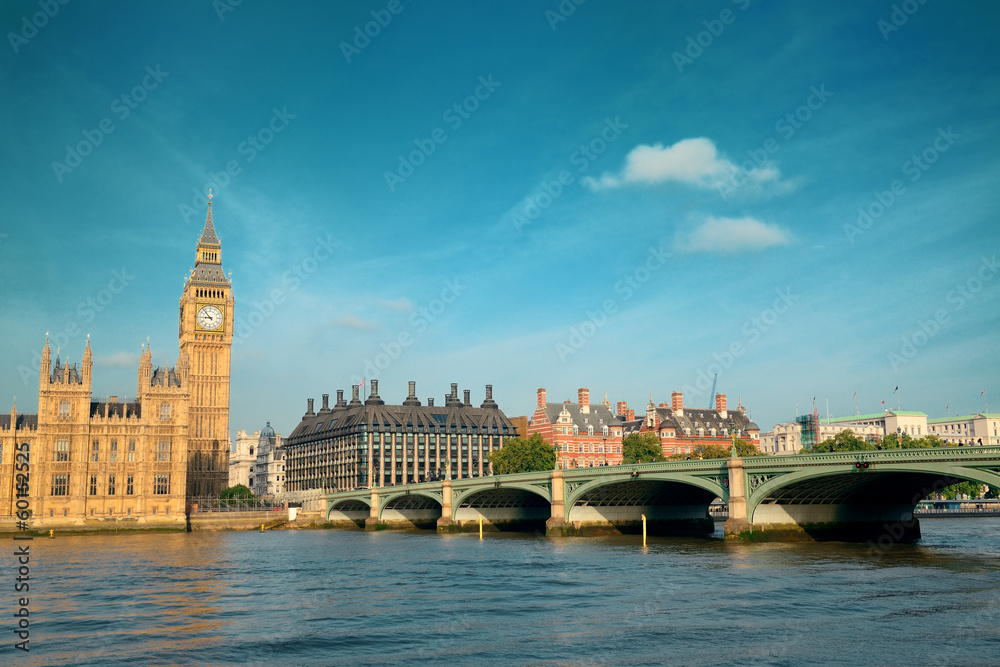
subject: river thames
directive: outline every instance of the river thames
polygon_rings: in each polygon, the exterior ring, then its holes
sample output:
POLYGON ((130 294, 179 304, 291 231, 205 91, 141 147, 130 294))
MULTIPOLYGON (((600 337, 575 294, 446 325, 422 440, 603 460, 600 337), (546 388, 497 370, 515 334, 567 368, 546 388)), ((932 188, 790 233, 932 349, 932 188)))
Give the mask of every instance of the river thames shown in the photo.
MULTIPOLYGON (((6 613, 2 665, 129 665, 192 664, 313 665, 450 664, 661 664, 708 665, 935 664, 996 665, 1000 657, 1000 518, 953 518, 921 520, 924 538, 918 545, 895 545, 883 551, 864 544, 736 544, 714 539, 653 538, 644 550, 640 537, 550 538, 534 535, 439 535, 432 532, 379 532, 297 531, 57 536, 32 540, 31 544, 30 653, 15 650, 16 619, 6 613)), ((14 548, 9 547, 0 561, 8 610, 16 608, 14 548)))

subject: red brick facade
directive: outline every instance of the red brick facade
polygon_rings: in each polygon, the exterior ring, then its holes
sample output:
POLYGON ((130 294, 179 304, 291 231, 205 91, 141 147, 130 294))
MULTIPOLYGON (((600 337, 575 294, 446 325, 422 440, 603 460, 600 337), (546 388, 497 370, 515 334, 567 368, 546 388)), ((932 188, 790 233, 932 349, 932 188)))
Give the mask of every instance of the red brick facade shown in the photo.
POLYGON ((528 428, 528 437, 538 432, 548 444, 556 445, 558 466, 562 468, 616 465, 621 464, 623 423, 611 412, 610 404, 606 402, 591 405, 587 388, 578 389, 577 402, 551 403, 546 402, 546 389, 540 388, 537 393, 537 406, 528 428))
MULTIPOLYGON (((650 402, 646 407, 646 415, 639 428, 638 432, 656 432, 665 455, 691 453, 699 445, 716 445, 728 448, 732 442, 732 434, 735 429, 737 437, 759 447, 759 427, 749 419, 742 404, 734 411, 728 411, 725 394, 715 394, 715 409, 684 408, 682 392, 672 392, 671 404, 661 403, 657 406, 650 402)), ((620 401, 618 408, 619 415, 628 408, 620 401)))

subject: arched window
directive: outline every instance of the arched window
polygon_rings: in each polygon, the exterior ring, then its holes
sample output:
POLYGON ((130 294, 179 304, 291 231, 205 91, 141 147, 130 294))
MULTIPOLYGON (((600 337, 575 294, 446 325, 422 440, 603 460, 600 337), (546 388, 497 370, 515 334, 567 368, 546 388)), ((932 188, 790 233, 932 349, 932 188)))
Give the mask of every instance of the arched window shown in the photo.
POLYGON ((170 418, 170 404, 166 402, 162 402, 160 406, 160 420, 166 420, 170 418))
POLYGON ((59 413, 59 417, 64 419, 70 417, 70 401, 65 399, 60 402, 59 413))

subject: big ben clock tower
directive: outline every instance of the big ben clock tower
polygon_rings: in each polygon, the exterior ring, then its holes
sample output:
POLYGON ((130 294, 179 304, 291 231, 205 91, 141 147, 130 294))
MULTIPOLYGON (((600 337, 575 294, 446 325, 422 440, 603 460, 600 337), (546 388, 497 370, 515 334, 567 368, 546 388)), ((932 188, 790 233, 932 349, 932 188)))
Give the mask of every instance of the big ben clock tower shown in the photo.
POLYGON ((234 302, 230 281, 222 270, 221 245, 213 225, 210 192, 205 226, 197 246, 195 266, 188 277, 180 300, 179 343, 181 362, 187 365, 190 391, 187 486, 186 496, 217 496, 228 484, 230 360, 233 336, 234 302))

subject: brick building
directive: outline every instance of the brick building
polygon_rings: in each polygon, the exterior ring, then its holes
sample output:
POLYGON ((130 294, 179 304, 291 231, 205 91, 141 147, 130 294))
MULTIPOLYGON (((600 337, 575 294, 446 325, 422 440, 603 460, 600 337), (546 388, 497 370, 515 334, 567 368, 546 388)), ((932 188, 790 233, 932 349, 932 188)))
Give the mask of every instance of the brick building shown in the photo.
MULTIPOLYGON (((733 434, 759 448, 759 428, 748 416, 741 402, 735 410, 728 410, 726 395, 715 394, 715 409, 703 409, 684 407, 682 392, 672 392, 670 405, 663 403, 655 405, 651 399, 646 408, 646 413, 638 432, 654 432, 658 436, 665 455, 692 453, 695 447, 702 445, 716 445, 728 448, 731 444, 733 434)), ((628 410, 627 405, 619 404, 619 411, 628 410)))
POLYGON ((577 402, 549 403, 546 397, 546 388, 539 388, 537 392, 537 406, 528 428, 528 437, 538 432, 546 442, 557 448, 557 465, 562 468, 577 467, 589 467, 620 464, 622 459, 623 424, 621 419, 613 414, 608 401, 591 405, 588 388, 578 388, 577 402))

